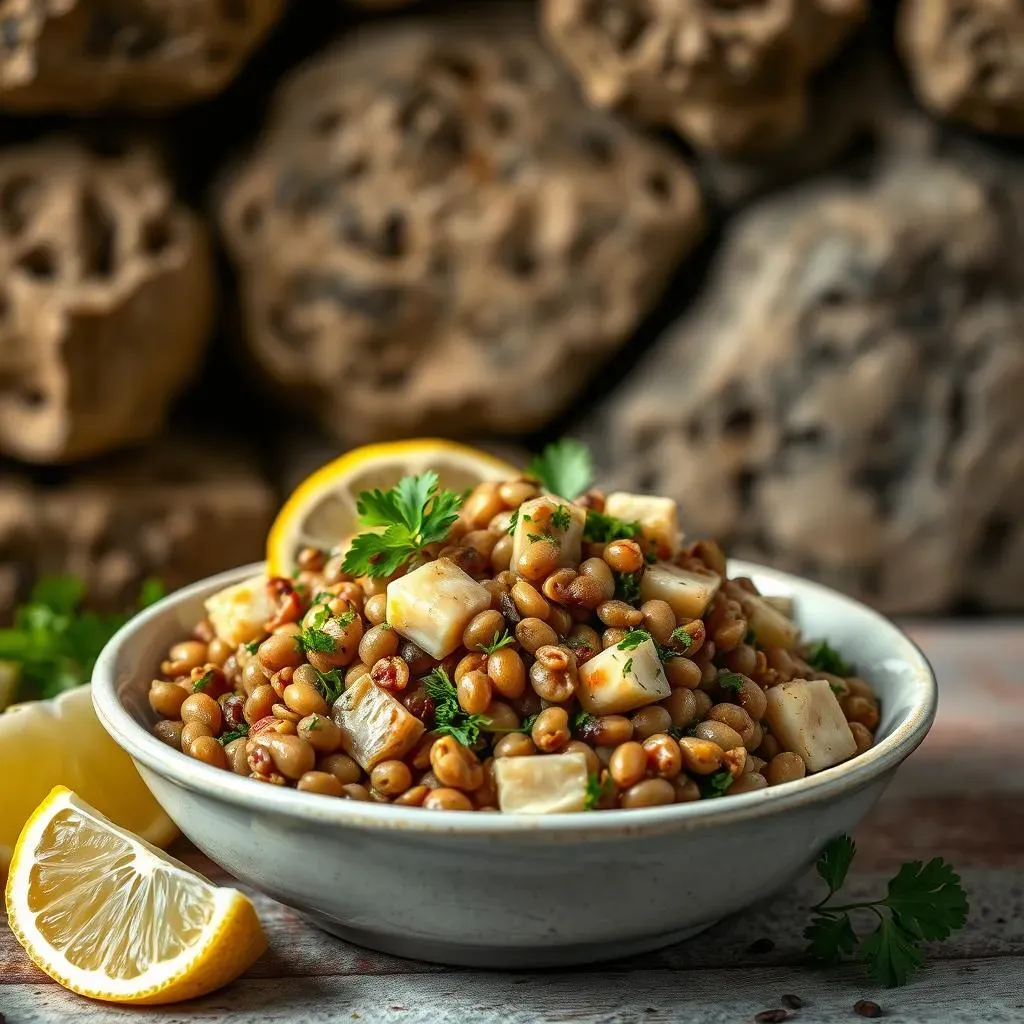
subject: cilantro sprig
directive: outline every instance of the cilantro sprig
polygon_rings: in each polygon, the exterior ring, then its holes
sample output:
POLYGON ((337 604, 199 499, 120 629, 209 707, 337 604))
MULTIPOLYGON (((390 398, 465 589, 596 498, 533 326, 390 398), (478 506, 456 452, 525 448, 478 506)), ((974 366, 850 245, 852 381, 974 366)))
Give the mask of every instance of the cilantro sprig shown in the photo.
POLYGON ((540 455, 533 457, 527 467, 527 473, 539 482, 544 489, 551 493, 571 501, 585 492, 593 482, 594 474, 593 462, 589 450, 583 443, 571 438, 565 438, 545 446, 540 455))
POLYGON ((856 953, 876 980, 887 987, 903 985, 922 965, 925 959, 920 942, 946 939, 965 924, 969 907, 966 894, 954 869, 939 856, 927 862, 915 861, 905 863, 888 883, 885 898, 830 906, 831 901, 842 888, 857 850, 851 838, 844 835, 830 842, 817 861, 817 872, 829 888, 828 895, 811 909, 814 916, 803 934, 809 943, 806 952, 811 959, 825 966, 834 966, 856 953), (859 911, 872 913, 878 926, 864 940, 858 937, 850 914, 859 911))
POLYGON ((439 489, 439 477, 433 470, 420 475, 403 477, 395 487, 383 492, 378 489, 361 493, 356 501, 360 525, 367 527, 384 527, 383 532, 362 533, 355 538, 343 561, 343 571, 355 576, 387 577, 409 561, 419 558, 425 546, 445 539, 457 518, 463 499, 458 493, 439 489))
POLYGON ((811 642, 806 651, 805 660, 810 665, 818 670, 846 678, 856 674, 855 666, 846 661, 841 654, 830 645, 826 639, 811 642))
POLYGON ((439 666, 424 678, 424 685, 427 693, 434 703, 435 732, 442 735, 450 735, 465 747, 472 747, 479 741, 481 730, 490 725, 491 720, 483 715, 466 713, 459 704, 457 690, 443 667, 439 666))
MULTIPOLYGON (((128 619, 129 615, 104 615, 81 609, 86 597, 86 585, 74 576, 56 576, 41 579, 32 591, 28 602, 16 610, 13 627, 0 630, 0 661, 15 663, 18 673, 18 700, 44 699, 89 682, 98 656, 109 640, 128 619)), ((158 580, 148 580, 143 584, 137 604, 137 610, 147 607, 164 596, 164 587, 158 580)))

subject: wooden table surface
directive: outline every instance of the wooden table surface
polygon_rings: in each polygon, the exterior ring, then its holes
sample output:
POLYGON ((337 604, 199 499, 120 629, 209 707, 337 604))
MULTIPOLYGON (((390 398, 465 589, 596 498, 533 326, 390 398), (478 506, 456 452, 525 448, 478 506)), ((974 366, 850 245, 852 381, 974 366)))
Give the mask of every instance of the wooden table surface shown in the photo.
MULTIPOLYGON (((929 951, 929 966, 909 987, 879 990, 855 967, 822 973, 801 965, 802 929, 820 889, 812 873, 774 899, 677 946, 611 964, 554 973, 504 974, 447 969, 370 952, 318 933, 274 901, 251 892, 270 939, 270 950, 241 980, 211 997, 168 1009, 132 1010, 95 1004, 67 993, 31 966, 4 924, 0 929, 0 1011, 8 1024, 71 1020, 94 1024, 145 1020, 146 1024, 352 1021, 406 1024, 589 1022, 608 1024, 753 1021, 757 1012, 780 1006, 783 994, 797 994, 805 1003, 790 1019, 818 1024, 863 1020, 852 1011, 855 1001, 871 998, 883 1007, 885 1020, 907 1024, 1024 1021, 1024 624, 948 622, 910 627, 936 669, 942 690, 938 720, 924 745, 903 767, 888 794, 855 834, 860 850, 850 877, 854 892, 881 895, 885 882, 903 860, 943 855, 959 869, 972 904, 966 928, 929 951)), ((219 883, 226 875, 196 852, 183 845, 175 851, 219 883)))

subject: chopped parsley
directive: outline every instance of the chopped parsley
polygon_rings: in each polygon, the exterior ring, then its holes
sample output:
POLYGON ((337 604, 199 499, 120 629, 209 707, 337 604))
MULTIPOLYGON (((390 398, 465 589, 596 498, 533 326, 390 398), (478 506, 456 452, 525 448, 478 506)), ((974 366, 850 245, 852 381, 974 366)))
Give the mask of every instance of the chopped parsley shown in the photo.
POLYGON ((582 734, 593 727, 597 722, 597 718, 580 708, 572 717, 571 722, 571 731, 575 734, 582 734))
POLYGON ((592 509, 587 511, 584 529, 584 540, 600 543, 607 543, 619 539, 633 539, 641 534, 641 524, 636 521, 626 521, 592 509))
POLYGON ((541 453, 530 461, 527 470, 528 474, 535 479, 549 492, 571 501, 586 491, 593 481, 594 473, 592 459, 588 448, 577 440, 565 438, 546 446, 541 453))
POLYGON ((614 573, 615 583, 615 597, 635 606, 640 600, 640 588, 641 572, 634 573, 614 573))
POLYGON ((688 653, 693 644, 693 637, 687 630, 685 626, 678 626, 670 634, 670 642, 682 647, 682 651, 673 651, 673 655, 684 655, 688 653))
POLYGON ((503 634, 496 630, 490 644, 482 643, 477 645, 480 651, 488 656, 505 647, 515 643, 515 637, 506 629, 503 634))
POLYGON ((547 541, 553 543, 558 543, 550 533, 528 533, 527 538, 532 542, 547 541))
POLYGON ((332 706, 345 690, 344 678, 339 669, 335 668, 325 673, 314 669, 317 673, 318 680, 317 687, 328 706, 332 706))
POLYGON ((744 678, 741 674, 733 672, 724 672, 719 674, 717 682, 720 687, 738 694, 744 684, 744 678))
POLYGON ((314 731, 320 728, 320 724, 321 720, 319 715, 313 714, 310 719, 306 728, 310 731, 314 731))
POLYGON ((360 526, 383 528, 383 532, 362 533, 355 538, 343 562, 343 570, 354 576, 386 577, 411 560, 418 558, 427 545, 444 540, 458 517, 462 502, 460 495, 448 490, 439 490, 439 476, 432 470, 419 475, 403 477, 395 487, 385 492, 378 489, 362 492, 356 500, 360 526))
POLYGON ((590 773, 587 780, 585 801, 584 806, 586 810, 595 810, 603 798, 610 795, 612 782, 609 776, 605 776, 603 781, 597 773, 590 773))
POLYGON ((520 508, 518 507, 512 511, 510 522, 507 531, 508 535, 513 535, 518 525, 520 514, 520 508))
POLYGON ((649 633, 643 630, 633 629, 626 633, 617 645, 617 648, 624 651, 633 650, 651 638, 649 633))
POLYGON ((211 669, 197 679, 192 684, 193 692, 201 692, 207 688, 213 680, 214 673, 211 669))
POLYGON ((715 798, 724 796, 734 780, 728 769, 719 769, 718 771, 698 779, 698 784, 703 799, 715 798))
POLYGON ((572 522, 572 517, 568 509, 565 505, 559 504, 552 514, 551 518, 551 522, 554 527, 563 531, 569 528, 572 522))
POLYGON ((219 737, 218 741, 222 746, 226 746, 235 740, 239 739, 248 738, 249 727, 246 723, 233 729, 219 737))
POLYGON ((256 655, 261 644, 261 641, 254 641, 242 645, 250 655, 256 655))
POLYGON ((811 643, 805 652, 805 659, 809 665, 817 669, 837 676, 848 677, 856 674, 856 668, 848 662, 825 640, 819 640, 811 643))
POLYGON ((632 657, 628 658, 623 667, 623 676, 628 676, 632 673, 633 661, 632 657))
POLYGON ((530 733, 535 722, 540 712, 527 716, 522 722, 519 731, 530 733))
POLYGON ((439 666, 424 678, 424 685, 427 693, 434 703, 435 715, 435 732, 441 735, 450 735, 465 747, 472 747, 479 741, 481 730, 490 726, 490 719, 482 715, 471 715, 465 712, 459 704, 457 691, 443 667, 439 666))

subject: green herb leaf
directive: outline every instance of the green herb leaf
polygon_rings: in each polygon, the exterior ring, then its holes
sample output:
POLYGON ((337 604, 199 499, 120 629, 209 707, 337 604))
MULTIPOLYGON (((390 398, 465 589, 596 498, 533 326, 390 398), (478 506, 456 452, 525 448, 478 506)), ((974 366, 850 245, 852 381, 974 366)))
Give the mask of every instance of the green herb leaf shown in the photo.
POLYGON ((212 670, 205 673, 198 679, 193 682, 192 687, 194 693, 202 692, 209 686, 213 679, 213 672, 212 670))
POLYGON ((382 533, 363 533, 355 538, 343 562, 343 570, 354 576, 387 577, 410 560, 420 556, 424 547, 445 538, 456 520, 463 498, 451 491, 440 491, 438 477, 432 470, 418 476, 403 477, 395 487, 385 492, 376 489, 360 493, 356 502, 361 526, 385 528, 382 533))
POLYGON ((584 528, 584 539, 597 543, 609 543, 614 540, 621 539, 633 539, 639 536, 642 531, 641 523, 634 521, 627 521, 590 509, 587 513, 584 528))
POLYGON ((635 573, 613 573, 616 587, 615 592, 616 598, 630 604, 637 604, 640 599, 640 583, 642 572, 635 573))
POLYGON ((566 438, 546 446, 540 455, 532 458, 526 471, 549 492, 571 501, 586 491, 593 481, 594 474, 592 460, 588 448, 577 440, 566 438))
POLYGON ((634 650, 652 637, 646 630, 632 629, 626 633, 617 645, 617 649, 625 651, 634 650))
POLYGON ((630 657, 623 666, 622 672, 624 677, 626 677, 630 675, 632 671, 633 661, 632 657, 630 657))
POLYGON ((856 948, 857 940, 848 915, 844 914, 837 916, 818 914, 813 917, 810 924, 804 929, 803 936, 809 941, 804 954, 811 960, 827 967, 837 966, 845 956, 852 954, 856 948))
POLYGON ((472 747, 479 741, 481 730, 490 725, 490 720, 485 715, 469 715, 459 706, 457 691, 443 667, 439 666, 424 678, 424 687, 434 703, 435 711, 435 732, 452 736, 465 747, 472 747))
POLYGON ((587 780, 585 802, 584 806, 586 810, 595 810, 600 802, 609 794, 612 780, 608 776, 602 781, 597 773, 590 773, 587 780))
POLYGON ((261 644, 261 641, 254 641, 250 643, 246 643, 242 645, 250 655, 256 655, 261 644))
POLYGON ((738 694, 744 683, 744 677, 738 673, 732 672, 721 672, 718 677, 717 682, 720 688, 728 690, 738 694))
MULTIPOLYGON (((12 628, 0 630, 0 659, 16 663, 18 670, 18 701, 53 697, 64 691, 89 682, 97 658, 110 639, 127 620, 128 615, 101 615, 80 610, 80 605, 85 598, 85 585, 73 576, 45 577, 37 582, 27 603, 16 610, 12 628)), ((154 597, 155 582, 143 586, 142 602, 154 597)))
POLYGON ((857 950, 858 939, 849 912, 863 909, 872 911, 878 921, 878 928, 860 943, 859 956, 873 976, 885 986, 903 985, 925 960, 919 942, 944 939, 967 922, 968 902, 959 878, 950 865, 938 857, 926 863, 917 861, 904 864, 888 885, 886 898, 833 907, 828 905, 844 883, 856 851, 851 838, 844 836, 830 842, 819 859, 816 870, 829 887, 829 895, 813 908, 814 916, 803 934, 809 941, 807 956, 827 965, 834 965, 857 950))
POLYGON ((482 643, 478 645, 479 650, 488 656, 503 648, 516 642, 514 636, 506 629, 503 634, 496 631, 490 643, 486 644, 482 643))
POLYGON ((333 653, 337 647, 334 638, 317 625, 312 625, 302 629, 296 636, 296 642, 300 650, 305 654, 312 652, 321 653, 333 653))
POLYGON ((520 513, 520 508, 518 507, 513 510, 507 531, 508 535, 513 536, 518 525, 520 513))
POLYGON ((819 640, 810 644, 805 653, 805 659, 809 665, 819 670, 845 678, 856 674, 856 668, 845 660, 826 640, 819 640))
POLYGON ((235 740, 239 739, 248 738, 249 726, 244 724, 228 732, 219 737, 218 741, 222 746, 226 746, 235 740))
POLYGON ((959 877, 951 866, 941 858, 934 858, 925 864, 919 861, 905 863, 897 874, 888 884, 887 898, 883 901, 896 915, 901 926, 913 936, 928 941, 943 940, 966 923, 968 902, 959 877))
POLYGON ((670 642, 680 647, 681 651, 675 652, 680 655, 684 655, 688 653, 693 644, 693 638, 687 630, 685 626, 678 626, 670 633, 670 642))
POLYGON ((547 541, 553 543, 557 543, 553 535, 546 533, 528 533, 527 538, 532 542, 547 541))
POLYGON ((306 728, 310 731, 318 730, 321 726, 320 724, 321 720, 319 715, 313 714, 310 719, 306 728))
POLYGON ((527 716, 522 722, 519 731, 527 733, 530 733, 535 722, 540 712, 527 716))
POLYGON ((559 504, 552 514, 551 519, 551 523, 555 528, 563 531, 569 528, 572 522, 572 518, 571 514, 565 505, 559 504))
POLYGON ((852 839, 846 834, 830 841, 820 855, 816 863, 816 868, 818 873, 828 886, 830 896, 842 888, 856 852, 856 848, 852 839))
POLYGON ((581 709, 575 712, 571 720, 571 730, 573 734, 580 734, 593 727, 597 722, 597 718, 581 709))
POLYGON ((861 943, 860 957, 873 977, 884 986, 891 987, 903 985, 924 964, 925 956, 916 944, 917 938, 902 928, 895 919, 883 918, 875 932, 861 943))
POLYGON ((333 705, 345 690, 344 678, 340 669, 333 669, 325 673, 314 669, 317 673, 318 680, 317 687, 329 707, 333 705))
POLYGON ((716 798, 724 795, 732 784, 733 778, 728 769, 721 769, 709 775, 703 776, 697 779, 702 798, 716 798))

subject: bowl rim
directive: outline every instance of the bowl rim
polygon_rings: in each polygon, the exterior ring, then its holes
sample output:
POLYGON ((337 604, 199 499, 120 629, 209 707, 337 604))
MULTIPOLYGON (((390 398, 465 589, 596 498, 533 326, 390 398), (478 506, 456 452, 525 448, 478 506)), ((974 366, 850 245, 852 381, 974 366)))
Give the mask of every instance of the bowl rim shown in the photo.
POLYGON ((888 736, 867 751, 846 762, 796 782, 737 795, 722 801, 705 800, 640 809, 613 809, 594 814, 564 813, 545 815, 463 812, 424 814, 420 808, 334 799, 254 782, 183 755, 156 738, 124 708, 117 695, 117 664, 123 648, 135 635, 180 605, 264 572, 265 563, 257 562, 202 579, 173 593, 134 616, 113 636, 98 658, 93 674, 92 699, 98 718, 108 733, 135 761, 173 784, 208 798, 220 799, 258 815, 277 814, 311 823, 425 834, 553 836, 572 832, 573 838, 656 830, 691 830, 755 819, 829 801, 867 788, 896 767, 922 743, 934 720, 938 695, 934 672, 920 648, 902 629, 881 613, 852 598, 810 580, 743 560, 729 559, 729 574, 750 576, 806 597, 827 596, 873 620, 876 628, 883 630, 914 672, 910 708, 888 736))

